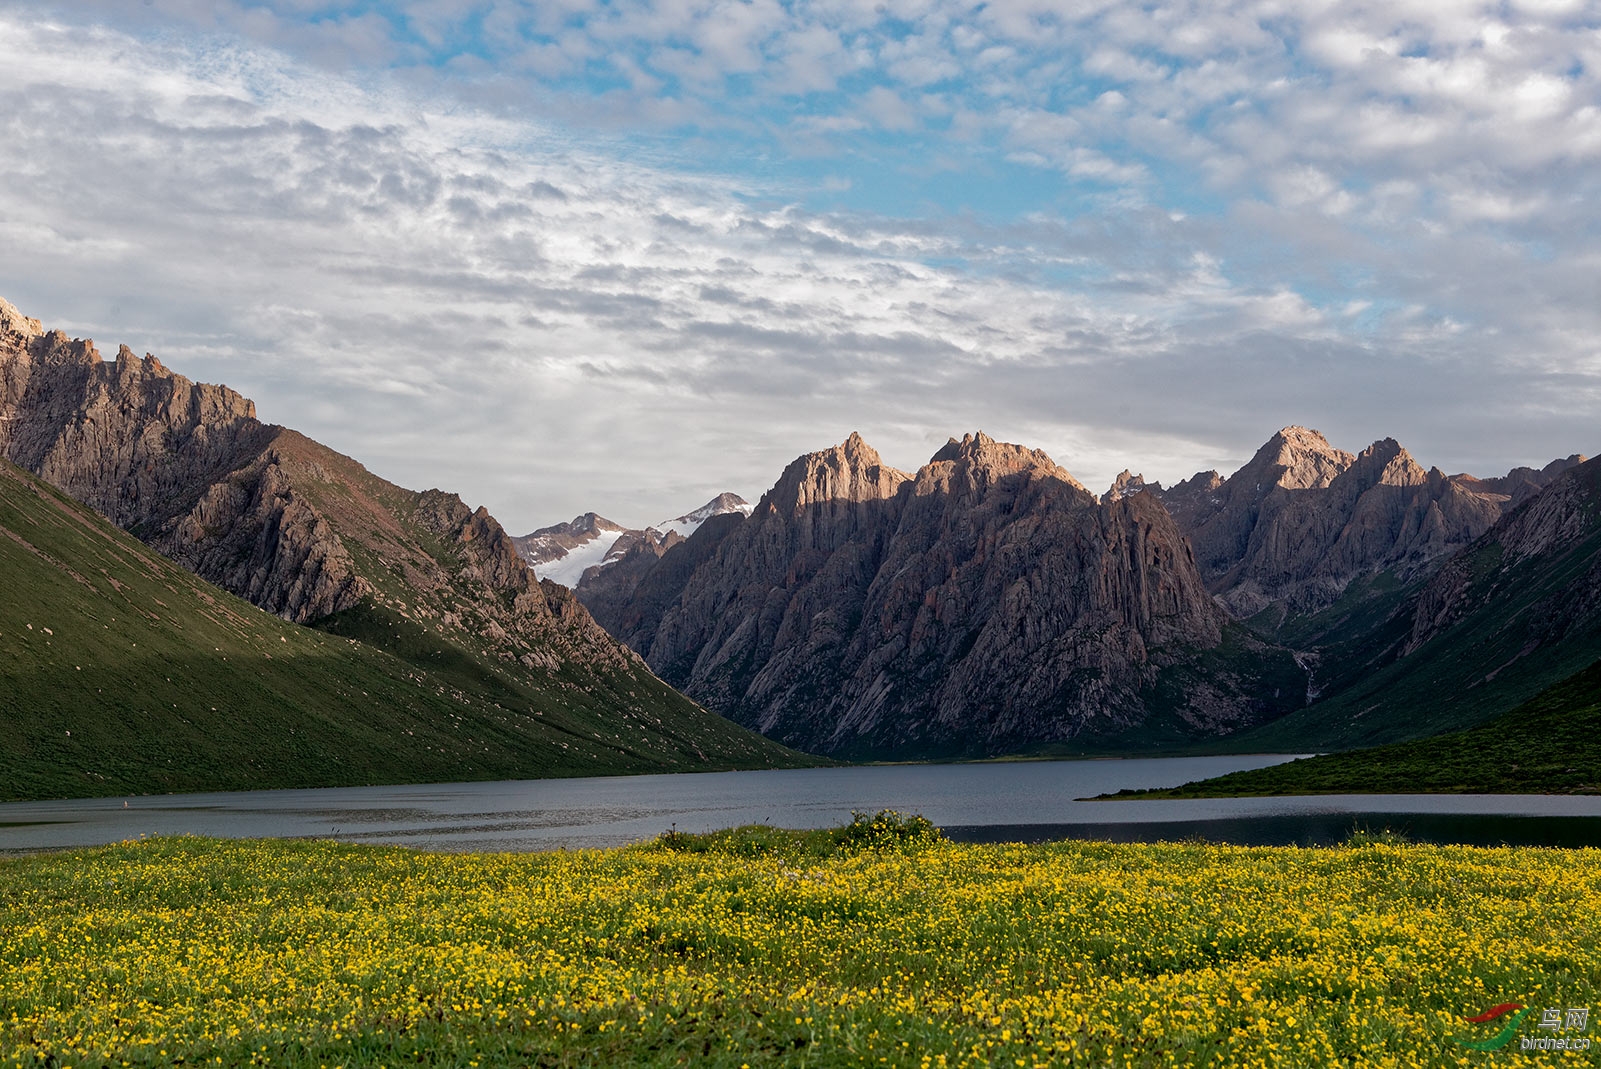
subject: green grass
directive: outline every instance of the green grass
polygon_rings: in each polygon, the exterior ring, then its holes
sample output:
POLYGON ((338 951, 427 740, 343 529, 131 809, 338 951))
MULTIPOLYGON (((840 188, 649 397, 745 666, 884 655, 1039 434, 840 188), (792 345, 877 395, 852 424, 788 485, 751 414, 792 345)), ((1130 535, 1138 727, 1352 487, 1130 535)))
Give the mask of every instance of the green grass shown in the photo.
POLYGON ((1594 850, 1484 849, 1405 845, 1373 836, 1331 849, 1069 843, 1028 846, 956 846, 903 819, 882 817, 833 834, 741 829, 709 836, 673 836, 626 850, 466 856, 320 843, 164 839, 0 861, 0 1065, 549 1066, 569 1065, 848 1066, 1168 1066, 1491 1065, 1465 1046, 1494 1032, 1464 1019, 1498 1003, 1594 1008, 1601 985, 1601 859, 1594 850))
POLYGON ((1597 662, 1492 722, 1473 729, 1397 744, 1318 756, 1261 769, 1239 772, 1162 791, 1126 793, 1154 797, 1181 797, 1353 793, 1601 793, 1601 662, 1597 662))
POLYGON ((291 625, 199 580, 48 485, 11 465, 0 463, 0 695, 4 696, 4 736, 0 740, 0 800, 158 792, 487 779, 785 765, 813 763, 707 712, 650 677, 643 669, 531 671, 447 642, 389 608, 367 606, 328 620, 321 630, 291 625))
POLYGON ((1284 630, 1315 642, 1321 657, 1317 680, 1325 693, 1317 703, 1230 739, 1234 747, 1262 752, 1355 749, 1421 738, 1483 725, 1601 658, 1601 615, 1564 603, 1564 592, 1583 586, 1601 553, 1601 526, 1587 537, 1564 549, 1504 565, 1499 546, 1491 541, 1472 548, 1474 585, 1461 599, 1471 608, 1462 619, 1411 653, 1401 656, 1412 627, 1411 607, 1422 585, 1402 591, 1386 583, 1354 593, 1349 600, 1309 620, 1291 621, 1284 630), (1549 635, 1545 624, 1554 604, 1573 615, 1549 635))

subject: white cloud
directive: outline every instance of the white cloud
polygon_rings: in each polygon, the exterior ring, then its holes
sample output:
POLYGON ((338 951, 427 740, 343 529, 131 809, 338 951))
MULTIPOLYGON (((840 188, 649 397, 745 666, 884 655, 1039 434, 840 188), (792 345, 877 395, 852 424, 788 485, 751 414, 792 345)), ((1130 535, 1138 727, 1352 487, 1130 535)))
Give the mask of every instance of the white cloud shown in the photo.
POLYGON ((412 3, 408 32, 445 51, 480 16, 494 38, 444 64, 371 11, 306 22, 303 3, 154 4, 169 29, 152 35, 119 1, 87 0, 71 9, 0 7, 0 241, 11 252, 0 293, 53 323, 158 351, 173 367, 247 389, 269 417, 297 426, 408 484, 456 487, 521 530, 594 507, 627 523, 675 513, 723 488, 756 494, 789 457, 861 429, 899 464, 917 464, 946 434, 976 427, 1043 445, 1094 486, 1127 464, 1168 480, 1188 474, 1182 456, 1241 457, 1278 424, 1299 420, 1358 439, 1394 433, 1430 462, 1467 470, 1587 450, 1601 354, 1594 209, 1601 142, 1601 38, 1592 9, 1413 2, 1288 7, 1264 0, 1206 3, 909 0, 412 3), (971 214, 896 207, 894 183, 944 174, 974 188, 971 214), (792 142, 832 155, 828 180, 765 159, 792 142), (1042 192, 1010 217, 983 199, 1008 193, 1011 159, 1042 192), (749 176, 696 146, 731 130, 749 140, 749 176), (874 208, 829 215, 799 207, 818 188, 874 208), (879 130, 915 146, 879 167, 879 130))
POLYGON ((917 118, 914 110, 897 92, 883 86, 874 86, 865 93, 860 102, 860 111, 873 120, 874 125, 886 130, 897 131, 909 131, 917 126, 917 118))

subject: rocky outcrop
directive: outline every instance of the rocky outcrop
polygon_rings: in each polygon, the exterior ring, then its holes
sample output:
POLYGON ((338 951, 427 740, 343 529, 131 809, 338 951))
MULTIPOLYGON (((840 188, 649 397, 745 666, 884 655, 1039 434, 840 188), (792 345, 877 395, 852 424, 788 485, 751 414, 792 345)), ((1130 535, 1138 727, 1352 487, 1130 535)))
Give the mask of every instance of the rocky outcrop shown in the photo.
POLYGON ((543 670, 579 663, 586 668, 636 666, 638 658, 604 632, 570 594, 536 580, 518 553, 516 543, 484 509, 471 510, 456 496, 435 490, 417 494, 378 479, 356 462, 288 429, 259 422, 252 402, 224 386, 198 384, 122 347, 114 361, 104 361, 92 342, 49 331, 0 300, 0 454, 61 488, 200 576, 286 619, 305 624, 366 603, 445 629, 472 647, 543 670))
POLYGON ((1204 472, 1167 490, 1153 487, 1193 545, 1200 571, 1223 605, 1236 617, 1248 617, 1275 603, 1301 613, 1332 605, 1355 578, 1387 570, 1403 581, 1413 580, 1483 533, 1511 507, 1581 458, 1555 462, 1540 472, 1519 468, 1501 480, 1485 480, 1423 468, 1395 441, 1387 438, 1354 455, 1334 448, 1316 431, 1291 426, 1275 434, 1243 468, 1225 480, 1215 472, 1204 472))
POLYGON ((1505 613, 1519 631, 1516 654, 1521 658, 1581 632, 1601 630, 1601 458, 1566 469, 1542 491, 1527 499, 1439 569, 1417 596, 1403 655, 1414 653, 1470 617, 1503 604, 1515 605, 1518 597, 1534 597, 1534 603, 1521 611, 1505 613))
POLYGON ((370 583, 359 575, 349 552, 326 520, 295 486, 284 456, 271 447, 252 461, 207 487, 194 507, 170 525, 159 524, 147 535, 157 548, 198 575, 241 596, 269 612, 303 623, 353 607, 373 591, 370 583))
POLYGON ((1102 495, 1101 500, 1102 504, 1108 504, 1129 496, 1142 492, 1147 489, 1147 485, 1142 475, 1131 473, 1128 469, 1124 469, 1114 480, 1106 493, 1102 495))
MULTIPOLYGON (((793 462, 746 519, 703 530, 662 556, 614 627, 659 673, 714 709, 782 741, 812 750, 846 754, 918 754, 998 752, 1034 744, 1135 730, 1149 717, 1158 677, 1190 652, 1217 646, 1227 621, 1204 588, 1186 544, 1160 502, 1150 494, 1127 493, 1103 504, 1041 451, 996 442, 981 433, 951 441, 914 475, 890 467, 859 437, 793 462)), ((1173 710, 1198 733, 1218 732, 1259 715, 1249 700, 1223 687, 1173 710)))

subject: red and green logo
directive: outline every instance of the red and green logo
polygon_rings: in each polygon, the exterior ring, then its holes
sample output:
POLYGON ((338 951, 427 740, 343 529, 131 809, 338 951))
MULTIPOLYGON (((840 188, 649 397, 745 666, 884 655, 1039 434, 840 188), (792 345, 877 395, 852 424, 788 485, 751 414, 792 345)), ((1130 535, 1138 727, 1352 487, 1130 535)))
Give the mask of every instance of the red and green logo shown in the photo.
POLYGON ((1505 1003, 1494 1006, 1480 1014, 1466 1018, 1467 1023, 1480 1024, 1491 1022, 1508 1014, 1512 1015, 1496 1034, 1487 1039, 1477 1040, 1458 1039, 1454 1041, 1467 1049, 1486 1051, 1499 1049, 1511 1041, 1521 1021, 1530 1011, 1519 1003, 1505 1003))

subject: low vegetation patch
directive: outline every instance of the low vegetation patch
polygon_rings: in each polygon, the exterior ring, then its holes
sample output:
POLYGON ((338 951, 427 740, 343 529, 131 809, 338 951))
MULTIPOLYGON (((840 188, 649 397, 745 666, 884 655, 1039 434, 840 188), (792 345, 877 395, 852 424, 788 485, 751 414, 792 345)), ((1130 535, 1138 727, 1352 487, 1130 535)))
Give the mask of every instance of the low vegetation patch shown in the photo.
POLYGON ((1420 740, 1325 755, 1226 775, 1165 790, 1118 792, 1123 796, 1164 797, 1256 796, 1300 794, 1395 793, 1601 793, 1601 662, 1597 662, 1486 725, 1420 740))
POLYGON ((676 834, 626 850, 467 856, 309 842, 166 839, 0 861, 0 1065, 843 1065, 1482 1065, 1487 1056, 1462 1045, 1492 1038, 1503 1025, 1465 1021, 1505 1002, 1535 1008, 1524 1032, 1539 1036, 1540 1009, 1601 1008, 1601 854, 1595 851, 1447 848, 1365 838, 1331 849, 1069 843, 1022 847, 953 845, 917 819, 881 814, 826 833, 749 828, 703 836, 676 834))

